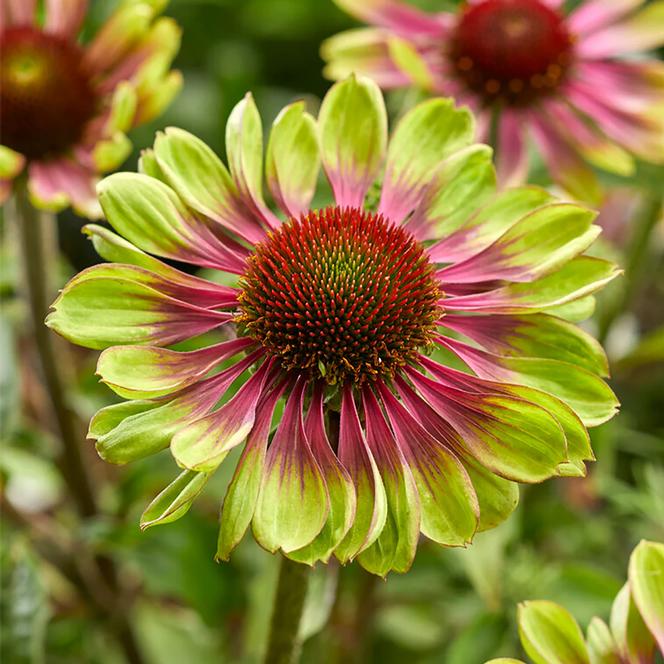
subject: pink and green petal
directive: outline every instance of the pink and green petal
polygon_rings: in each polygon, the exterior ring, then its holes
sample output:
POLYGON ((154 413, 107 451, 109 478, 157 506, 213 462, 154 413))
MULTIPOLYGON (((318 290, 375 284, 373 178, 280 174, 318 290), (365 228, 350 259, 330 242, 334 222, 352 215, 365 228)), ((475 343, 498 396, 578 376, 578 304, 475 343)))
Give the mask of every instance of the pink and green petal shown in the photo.
POLYGON ((265 238, 265 231, 242 202, 237 188, 225 166, 209 147, 199 139, 183 130, 169 127, 164 134, 159 134, 154 145, 154 155, 160 170, 168 183, 188 206, 253 244, 265 238))
POLYGON ((486 468, 508 480, 530 483, 543 481, 555 475, 559 464, 567 461, 566 439, 563 431, 557 420, 545 409, 521 398, 493 393, 488 390, 484 393, 472 392, 444 385, 438 381, 432 380, 413 370, 408 370, 407 375, 425 400, 449 425, 454 432, 447 432, 447 438, 468 451, 486 468))
POLYGON ((423 102, 411 110, 399 121, 389 143, 379 213, 396 223, 402 222, 418 205, 430 180, 431 174, 448 157, 471 144, 475 130, 473 117, 469 110, 455 108, 453 100, 437 98, 423 102))
POLYGON ((322 163, 333 190, 336 202, 340 206, 360 207, 369 188, 378 176, 383 162, 387 141, 387 116, 382 94, 374 82, 365 78, 353 76, 334 85, 326 95, 321 106, 318 119, 321 144, 322 163))
POLYGON ((203 308, 215 308, 232 307, 237 304, 237 293, 235 289, 187 274, 145 253, 108 229, 94 224, 87 224, 82 231, 91 239, 97 253, 109 262, 126 264, 122 269, 124 274, 129 275, 132 271, 129 265, 153 273, 149 285, 175 298, 195 302, 203 308))
POLYGON ((385 28, 405 37, 427 37, 437 39, 441 38, 448 32, 448 14, 428 14, 400 0, 334 0, 340 7, 365 22, 385 28))
POLYGON ((220 526, 216 556, 217 560, 228 560, 232 552, 242 539, 251 523, 257 503, 266 460, 268 441, 275 407, 286 386, 285 382, 262 397, 256 408, 256 419, 225 495, 221 511, 220 526))
POLYGON ((305 547, 289 553, 287 557, 309 565, 321 559, 326 564, 336 548, 344 538, 353 523, 356 507, 355 488, 348 472, 344 469, 331 447, 324 427, 323 391, 319 385, 315 386, 309 411, 304 423, 305 431, 313 453, 324 477, 330 501, 330 509, 326 523, 321 531, 312 542, 305 547))
POLYGON ((590 335, 571 323, 551 315, 541 314, 502 316, 494 315, 473 317, 450 314, 445 316, 441 322, 444 326, 462 334, 480 344, 487 350, 498 355, 535 357, 561 360, 582 366, 590 371, 604 377, 608 376, 608 361, 600 344, 590 335))
POLYGON ((222 240, 212 222, 202 219, 186 207, 174 191, 156 179, 136 173, 116 173, 103 180, 98 187, 99 200, 108 221, 118 233, 144 251, 164 257, 241 274, 244 270, 244 258, 236 245, 222 240))
POLYGON ((266 464, 252 525, 254 535, 259 544, 272 553, 280 549, 286 554, 301 549, 312 542, 325 526, 330 509, 329 498, 324 476, 312 452, 304 427, 302 416, 306 383, 299 379, 288 399, 280 425, 268 450, 266 464))
POLYGON ((46 324, 72 342, 90 348, 101 349, 118 344, 142 344, 167 345, 204 333, 232 320, 232 314, 219 312, 192 305, 163 293, 153 287, 158 281, 159 277, 139 268, 109 264, 103 264, 86 270, 68 283, 52 306, 53 310, 47 318, 46 324))
POLYGON ((592 225, 596 212, 568 203, 546 205, 522 218, 491 245, 474 256, 438 271, 437 276, 442 282, 467 283, 501 280, 516 282, 529 282, 553 272, 587 249, 597 237, 601 230, 599 226, 592 225))
POLYGON ((657 642, 660 653, 664 656, 664 544, 643 540, 636 548, 632 554, 629 565, 629 586, 631 595, 646 625, 657 642))
POLYGON ((554 395, 572 408, 586 426, 596 426, 610 419, 617 411, 619 403, 611 390, 601 378, 584 368, 568 362, 545 358, 515 357, 505 357, 477 349, 455 340, 441 337, 440 342, 459 356, 481 378, 529 386, 554 395))
POLYGON ((444 238, 428 248, 428 252, 434 262, 453 263, 469 259, 488 247, 499 238, 522 218, 554 200, 553 196, 543 189, 535 187, 522 187, 501 192, 491 201, 470 217, 462 225, 446 224, 443 219, 438 231, 444 238))
POLYGON ((279 221, 272 211, 266 206, 262 191, 263 171, 263 131, 260 115, 250 92, 234 107, 227 121, 225 141, 228 161, 232 176, 244 203, 254 216, 269 228, 277 228, 279 221))
POLYGON ((421 513, 421 532, 431 540, 447 546, 463 546, 470 543, 477 529, 479 518, 479 506, 477 497, 468 474, 456 455, 427 432, 391 392, 387 387, 381 384, 378 388, 396 439, 414 478, 420 499, 421 513))
POLYGON ((185 469, 177 478, 155 497, 142 514, 140 520, 141 531, 156 525, 161 525, 173 522, 185 515, 194 501, 205 487, 210 476, 206 473, 199 473, 185 469))
POLYGON ((577 48, 580 56, 587 59, 594 59, 609 58, 624 54, 650 50, 658 47, 664 44, 664 1, 659 0, 649 3, 636 13, 623 20, 609 25, 588 35, 578 42, 577 48))
POLYGON ((377 540, 386 524, 388 509, 387 496, 379 470, 361 427, 351 388, 347 387, 343 391, 341 412, 338 457, 352 479, 356 493, 356 511, 353 523, 347 534, 335 551, 335 556, 343 563, 350 561, 369 547, 377 540))
POLYGON ((445 307, 450 311, 474 312, 504 314, 538 313, 585 297, 597 291, 622 273, 615 265, 607 261, 587 256, 581 256, 574 259, 558 271, 529 283, 512 284, 477 294, 449 297, 443 300, 445 307))
POLYGON ((580 627, 570 613, 564 608, 551 602, 539 600, 520 603, 518 609, 518 619, 520 639, 525 651, 535 664, 590 664, 590 660, 580 627))
MULTIPOLYGON (((271 361, 266 360, 254 374, 245 382, 232 399, 216 410, 190 423, 178 431, 171 441, 171 452, 176 461, 181 467, 197 471, 209 472, 215 470, 227 455, 230 450, 243 442, 254 426, 257 405, 266 386, 266 380, 272 366, 271 361)), ((250 366, 261 358, 262 351, 258 349, 238 363, 250 366)))
POLYGON ((12 180, 22 171, 25 165, 26 161, 25 157, 19 153, 3 145, 0 145, 0 179, 7 180, 12 180))
POLYGON ((411 216, 406 222, 408 230, 420 241, 431 240, 446 235, 462 226, 480 206, 487 202, 495 193, 496 177, 492 162, 492 150, 486 145, 472 145, 452 155, 445 160, 431 177, 418 205, 411 216))
POLYGON ((59 35, 68 38, 73 38, 78 34, 86 14, 88 7, 88 0, 46 0, 45 13, 45 21, 44 28, 46 32, 59 35))
POLYGON ((610 624, 612 634, 622 659, 627 662, 653 662, 656 643, 637 606, 631 593, 631 585, 628 581, 622 588, 616 597, 611 609, 610 624))
POLYGON ((366 425, 366 439, 382 478, 386 494, 388 510, 385 525, 377 540, 360 554, 358 558, 359 563, 370 572, 384 577, 390 571, 405 573, 410 569, 416 552, 420 529, 420 508, 418 492, 414 478, 371 390, 365 387, 362 393, 366 425))
POLYGON ((498 476, 487 468, 470 453, 464 442, 449 424, 401 378, 397 376, 396 385, 400 396, 411 413, 434 438, 454 452, 461 462, 469 476, 477 497, 480 512, 478 526, 478 532, 493 528, 507 519, 517 506, 519 498, 519 489, 516 483, 498 476))
POLYGON ((316 188, 320 167, 320 152, 317 127, 314 118, 306 112, 304 102, 297 102, 284 108, 273 122, 268 142, 266 157, 266 176, 270 192, 279 206, 288 216, 296 218, 308 210, 316 188))
POLYGON ((326 39, 321 46, 321 56, 326 62, 323 73, 326 78, 333 80, 341 80, 355 73, 369 77, 383 89, 406 87, 411 83, 411 78, 397 66, 393 58, 390 36, 383 29, 362 28, 343 32, 326 39))
POLYGON ((99 218, 101 214, 95 191, 97 179, 95 174, 84 166, 66 157, 43 162, 33 161, 28 165, 28 190, 31 202, 35 207, 55 212, 64 209, 67 205, 71 204, 75 211, 83 216, 90 218, 99 218))
POLYGON ((227 341, 194 351, 182 352, 151 346, 115 346, 107 349, 100 355, 97 365, 97 373, 106 384, 123 398, 135 399, 154 398, 172 393, 196 382, 225 360, 243 351, 247 351, 255 343, 250 339, 244 337, 227 341))
POLYGON ((519 184, 524 181, 528 173, 529 161, 524 124, 524 117, 517 111, 507 109, 502 111, 498 124, 498 133, 497 140, 498 150, 497 167, 498 177, 503 187, 507 187, 519 184))
POLYGON ((619 653, 617 646, 609 628, 604 621, 597 617, 593 617, 587 629, 586 640, 588 650, 591 664, 622 664, 622 660, 619 653))

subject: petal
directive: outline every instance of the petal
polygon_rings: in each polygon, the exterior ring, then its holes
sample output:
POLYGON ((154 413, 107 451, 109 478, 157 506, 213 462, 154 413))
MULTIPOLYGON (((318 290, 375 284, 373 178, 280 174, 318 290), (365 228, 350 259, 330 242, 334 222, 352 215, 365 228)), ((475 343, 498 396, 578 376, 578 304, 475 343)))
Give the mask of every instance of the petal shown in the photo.
POLYGON ((577 53, 584 58, 597 58, 597 59, 656 48, 664 44, 664 1, 656 0, 644 7, 637 13, 622 21, 615 23, 596 31, 580 40, 576 47, 577 53))
POLYGON ((584 35, 594 32, 598 29, 617 22, 618 20, 643 4, 644 0, 613 0, 609 3, 604 0, 586 0, 577 7, 569 16, 568 25, 572 32, 584 35))
POLYGON ((9 27, 23 25, 32 25, 35 20, 36 0, 3 0, 0 6, 0 23, 9 27))
POLYGON ((523 187, 501 192, 490 202, 473 216, 469 216, 465 222, 457 228, 456 224, 444 225, 438 229, 443 238, 427 250, 433 261, 449 263, 461 261, 475 255, 490 245, 523 217, 554 200, 550 193, 537 187, 523 187))
POLYGON ((553 272, 587 249, 601 231, 600 227, 592 225, 597 213, 573 204, 559 203, 545 206, 529 214, 520 220, 492 244, 481 252, 465 260, 439 270, 435 275, 443 282, 468 283, 501 280, 516 282, 530 282, 553 272))
POLYGON ((147 252, 164 257, 231 272, 241 273, 245 270, 244 259, 238 246, 222 240, 215 232, 212 223, 198 217, 185 207, 174 191, 156 179, 136 173, 116 173, 104 179, 98 186, 99 199, 107 219, 114 229, 133 244, 147 252))
POLYGON ((577 199, 597 204, 601 201, 602 192, 598 181, 594 173, 587 165, 570 143, 563 135, 553 121, 542 113, 532 112, 530 116, 530 127, 534 138, 541 152, 553 180, 559 184, 577 199))
POLYGON ((135 346, 115 346, 107 349, 100 355, 97 365, 97 373, 106 384, 117 393, 125 398, 142 399, 159 397, 184 388, 196 382, 223 361, 254 345, 253 340, 246 338, 238 338, 194 351, 180 352, 157 347, 135 346))
POLYGON ((140 529, 144 530, 152 526, 170 523, 180 518, 186 514, 197 496, 201 493, 209 478, 209 474, 185 470, 177 478, 155 497, 142 514, 140 520, 140 529))
POLYGON ((80 29, 86 14, 88 7, 88 0, 47 0, 45 11, 46 20, 44 26, 45 32, 57 34, 67 38, 75 38, 80 29))
POLYGON ((261 398, 256 408, 256 419, 226 493, 222 507, 217 551, 215 556, 216 560, 228 560, 231 553, 244 536, 252 520, 257 502, 265 465, 269 435, 275 407, 287 384, 283 383, 261 398))
POLYGON ((608 361, 600 344, 590 335, 571 323, 547 314, 540 314, 504 316, 491 315, 487 316, 463 316, 451 314, 444 317, 443 325, 464 335, 483 346, 487 350, 498 355, 535 357, 561 360, 579 365, 603 377, 608 376, 608 361))
POLYGON ((520 357, 503 357, 477 349, 452 339, 440 339, 440 342, 453 351, 466 362, 479 377, 529 386, 550 393, 569 405, 586 426, 596 426, 610 419, 617 411, 619 403, 611 390, 601 378, 581 367, 555 359, 520 357))
POLYGON ((536 404, 510 396, 493 394, 488 390, 484 393, 474 393, 446 386, 439 382, 427 378, 414 370, 408 370, 407 375, 428 404, 448 423, 446 428, 438 422, 438 435, 455 447, 467 450, 486 468, 506 479, 529 483, 538 482, 556 475, 558 465, 567 460, 565 436, 559 424, 551 414, 536 404))
POLYGON ((318 120, 321 140, 322 163, 333 189, 337 204, 341 206, 360 207, 370 186, 378 176, 383 161, 387 139, 387 116, 383 99, 379 88, 369 79, 352 76, 334 85, 326 95, 321 106, 318 120))
POLYGON ((428 433, 384 385, 378 384, 381 399, 400 448, 413 475, 420 499, 421 511, 421 530, 423 534, 438 543, 448 546, 463 546, 469 543, 477 529, 479 517, 479 504, 469 476, 457 457, 447 448, 443 446, 428 433))
POLYGON ((379 212, 396 223, 401 222, 418 205, 434 171, 440 166, 443 160, 472 142, 475 130, 472 114, 467 108, 456 109, 453 100, 437 98, 423 102, 411 110, 399 121, 389 144, 379 212))
POLYGON ((32 161, 28 167, 29 176, 28 188, 31 201, 35 207, 54 211, 58 211, 71 204, 75 211, 81 215, 90 218, 99 218, 101 214, 95 191, 96 176, 92 171, 68 158, 61 158, 46 162, 32 161))
POLYGON ((183 426, 206 413, 213 407, 229 386, 255 359, 250 357, 240 361, 221 373, 182 390, 169 400, 159 399, 152 401, 131 401, 106 407, 100 410, 91 420, 88 437, 95 440, 98 453, 105 460, 112 463, 123 464, 154 454, 168 447, 174 434, 183 426))
POLYGON ((237 291, 233 288, 193 276, 172 267, 145 253, 108 229, 94 224, 88 224, 81 229, 92 240, 95 251, 108 262, 132 265, 155 274, 153 284, 159 284, 157 289, 176 298, 195 303, 202 308, 215 308, 232 307, 237 304, 237 291))
POLYGON ((260 115, 250 92, 233 108, 226 125, 226 146, 227 156, 233 178, 244 202, 257 218, 271 228, 278 227, 279 221, 266 205, 262 194, 263 164, 263 132, 260 115))
POLYGON ((377 540, 383 529, 387 520, 388 506, 385 490, 379 471, 361 427, 351 388, 346 387, 343 392, 341 412, 338 457, 350 475, 356 490, 356 509, 355 518, 349 531, 335 551, 335 555, 343 564, 351 560, 368 548, 377 540))
POLYGON ((631 593, 641 615, 650 631, 657 641, 660 652, 664 655, 664 545, 660 543, 643 541, 635 549, 630 559, 629 570, 629 583, 631 593))
POLYGON ((430 434, 442 444, 452 449, 461 461, 469 476, 477 496, 480 513, 478 532, 493 528, 507 519, 517 506, 519 497, 518 485, 495 474, 470 454, 464 442, 446 421, 411 389, 403 378, 396 377, 396 386, 400 396, 411 413, 430 434))
MULTIPOLYGON (((644 620, 631 593, 631 582, 627 582, 622 588, 614 600, 611 611, 610 624, 613 637, 623 661, 630 662, 652 662, 654 658, 655 640, 644 620)), ((655 573, 661 573, 661 568, 655 573)))
POLYGON ((366 425, 366 440, 378 467, 386 492, 388 511, 385 525, 378 538, 371 546, 359 555, 358 560, 363 567, 373 573, 384 577, 391 569, 403 574, 410 569, 416 552, 420 529, 420 505, 415 480, 371 390, 365 387, 362 394, 366 425))
POLYGON ((522 644, 526 652, 535 664, 591 664, 581 630, 571 614, 564 608, 551 602, 541 600, 524 602, 519 604, 518 611, 519 632, 522 644))
POLYGON ((320 151, 316 123, 313 117, 305 111, 305 102, 297 102, 284 108, 274 120, 268 142, 266 158, 266 177, 272 196, 285 213, 296 218, 308 210, 316 188, 320 167, 320 151))
MULTIPOLYGON (((271 361, 265 361, 229 401, 213 412, 194 421, 178 431, 171 441, 171 452, 177 463, 182 467, 197 471, 209 472, 217 468, 231 449, 242 443, 254 426, 257 405, 266 385, 267 377, 272 367, 271 361)), ((257 351, 244 358, 244 363, 255 362, 261 358, 261 351, 257 351)))
POLYGON ((442 301, 448 311, 458 311, 509 314, 518 314, 526 312, 535 313, 580 299, 598 290, 622 273, 617 267, 607 261, 586 256, 582 256, 574 259, 558 271, 529 283, 512 284, 481 293, 447 298, 442 301))
POLYGON ((168 128, 165 134, 158 134, 154 147, 154 156, 166 181, 189 207, 217 222, 223 227, 239 235, 250 243, 258 242, 265 238, 265 231, 244 205, 235 184, 223 163, 205 143, 186 131, 175 128, 168 128))
POLYGON ((449 22, 447 14, 428 14, 416 8, 397 0, 334 0, 339 6, 358 18, 368 23, 387 28, 406 37, 418 37, 425 36, 435 38, 441 38, 447 31, 449 22))
POLYGON ((331 555, 349 531, 355 517, 356 503, 355 489, 350 476, 338 460, 331 447, 325 430, 323 404, 323 391, 319 386, 315 386, 310 407, 304 426, 314 456, 323 474, 330 499, 330 509, 327 520, 322 530, 310 544, 287 555, 290 558, 310 565, 319 560, 327 563, 331 555))
POLYGON ((232 314, 213 311, 192 305, 160 292, 160 277, 136 267, 111 264, 106 264, 89 268, 72 279, 65 287, 52 306, 52 311, 48 316, 45 324, 73 343, 91 348, 99 349, 118 344, 134 343, 160 345, 168 345, 203 333, 224 324, 232 319, 232 314))
POLYGON ((5 179, 13 179, 22 171, 25 165, 26 161, 25 157, 19 153, 3 145, 0 145, 0 178, 5 179))
POLYGON ((501 114, 498 127, 498 153, 497 168, 499 181, 503 187, 513 186, 519 184, 525 180, 528 173, 529 160, 525 142, 524 119, 520 113, 508 110, 504 110, 501 114))
POLYGON ((281 549, 287 554, 308 545, 321 531, 327 520, 329 512, 329 499, 324 477, 310 447, 303 424, 302 414, 306 384, 300 377, 288 399, 281 422, 267 453, 266 466, 252 523, 253 533, 259 544, 271 552, 281 549))
POLYGON ((593 617, 588 627, 586 640, 591 663, 594 664, 621 664, 621 660, 617 646, 609 629, 605 622, 597 617, 593 617))
POLYGON ((492 197, 495 191, 496 177, 492 162, 492 150, 486 145, 473 145, 447 157, 436 171, 422 195, 420 202, 406 223, 408 229, 420 241, 440 238, 461 226, 478 208, 492 197))
POLYGON ((384 90, 408 86, 411 82, 411 77, 396 65, 390 46, 391 42, 390 35, 381 29, 367 28, 344 31, 325 40, 321 45, 321 56, 326 63, 323 73, 326 78, 333 80, 342 80, 355 73, 371 78, 384 90))

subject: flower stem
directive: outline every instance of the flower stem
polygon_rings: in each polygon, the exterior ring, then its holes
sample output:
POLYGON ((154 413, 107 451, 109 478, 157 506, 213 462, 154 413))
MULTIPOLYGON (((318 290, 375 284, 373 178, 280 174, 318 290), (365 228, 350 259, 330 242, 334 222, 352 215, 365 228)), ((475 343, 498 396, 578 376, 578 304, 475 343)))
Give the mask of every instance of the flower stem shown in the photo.
POLYGON ((16 186, 13 209, 16 231, 19 240, 22 274, 32 331, 41 370, 61 444, 60 465, 78 510, 83 517, 93 516, 96 512, 96 503, 91 480, 86 470, 79 445, 79 427, 74 414, 68 405, 66 384, 56 354, 54 335, 43 323, 54 294, 52 283, 54 267, 51 259, 54 253, 49 244, 55 222, 53 215, 36 211, 29 202, 25 185, 21 183, 16 186))
POLYGON ((663 199, 661 194, 651 194, 644 197, 635 219, 631 223, 633 230, 624 265, 626 280, 622 295, 604 313, 599 322, 598 338, 601 343, 605 342, 616 319, 626 310, 638 288, 647 267, 646 255, 650 246, 650 238, 657 224, 662 218, 663 199))
POLYGON ((299 630, 308 587, 310 569, 307 565, 296 563, 282 556, 272 615, 267 649, 265 659, 265 664, 293 664, 298 660, 301 646, 299 635, 299 630))

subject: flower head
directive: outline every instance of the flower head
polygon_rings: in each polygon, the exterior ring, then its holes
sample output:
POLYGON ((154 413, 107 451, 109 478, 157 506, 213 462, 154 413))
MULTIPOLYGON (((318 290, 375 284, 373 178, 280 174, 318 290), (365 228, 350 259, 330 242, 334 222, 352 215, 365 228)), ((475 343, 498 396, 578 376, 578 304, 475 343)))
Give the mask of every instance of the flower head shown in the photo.
POLYGON ((496 193, 490 148, 475 144, 472 114, 441 98, 424 102, 403 117, 389 139, 384 101, 373 81, 352 77, 331 88, 315 121, 299 102, 286 107, 272 124, 264 170, 274 205, 268 205, 263 192, 262 126, 250 94, 236 106, 227 124, 228 169, 205 144, 184 131, 169 128, 141 158, 142 174, 116 173, 99 184, 99 196, 108 221, 122 237, 95 225, 86 228, 100 254, 114 263, 95 266, 76 276, 58 297, 47 323, 73 342, 102 350, 97 372, 113 390, 130 401, 105 408, 93 418, 89 432, 103 458, 120 464, 169 448, 184 472, 152 502, 142 517, 144 527, 181 516, 232 448, 245 444, 222 508, 218 557, 226 559, 250 525, 261 546, 304 562, 355 559, 377 575, 410 568, 420 532, 443 545, 460 546, 507 518, 518 501, 517 482, 537 482, 556 475, 582 475, 592 454, 586 429, 611 417, 618 404, 601 377, 608 369, 600 347, 565 318, 586 316, 593 292, 616 275, 610 263, 581 255, 597 235, 590 210, 557 202, 542 189, 522 188, 496 193), (213 282, 178 271, 154 256, 186 262, 227 274, 213 282), (321 191, 313 204, 321 162, 333 193, 333 202, 321 191), (197 336, 196 350, 175 350, 168 347, 197 336), (380 201, 369 204, 379 177, 380 201), (227 340, 211 339, 214 330, 227 331, 227 340))
POLYGON ((527 144, 531 138, 538 147, 553 178, 574 195, 598 204, 601 193, 591 165, 626 176, 634 171, 634 157, 657 163, 664 163, 664 64, 654 59, 628 57, 664 44, 664 5, 659 1, 639 10, 640 0, 621 2, 584 1, 567 15, 560 0, 467 0, 456 13, 427 14, 398 0, 336 0, 344 9, 374 27, 349 31, 332 37, 323 46, 327 75, 335 80, 355 71, 371 76, 385 89, 417 85, 439 94, 450 94, 476 112, 480 139, 487 140, 493 125, 498 149, 498 169, 501 181, 511 185, 525 178, 528 170, 527 144))
POLYGON ((0 202, 9 196, 14 179, 27 169, 28 188, 33 204, 39 207, 56 210, 70 204, 81 214, 92 218, 101 214, 94 190, 99 174, 116 168, 129 154, 131 146, 125 134, 130 129, 157 116, 171 100, 181 85, 180 72, 169 72, 170 63, 179 46, 179 29, 169 18, 155 19, 162 3, 146 0, 125 0, 88 45, 81 46, 77 36, 87 11, 87 0, 46 1, 43 24, 39 19, 35 0, 23 0, 0 4, 0 116, 0 202))

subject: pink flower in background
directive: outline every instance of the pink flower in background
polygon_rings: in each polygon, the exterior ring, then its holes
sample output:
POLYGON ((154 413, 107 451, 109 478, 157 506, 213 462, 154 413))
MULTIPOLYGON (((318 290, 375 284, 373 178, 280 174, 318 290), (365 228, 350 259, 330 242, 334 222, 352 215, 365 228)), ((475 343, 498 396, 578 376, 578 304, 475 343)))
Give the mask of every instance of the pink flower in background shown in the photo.
POLYGON ((634 170, 634 157, 657 163, 664 162, 664 63, 634 55, 664 44, 664 2, 658 1, 642 7, 642 0, 586 0, 568 14, 561 0, 472 0, 462 5, 456 14, 447 12, 428 14, 397 0, 335 0, 343 9, 375 27, 340 33, 323 44, 323 56, 327 60, 326 75, 335 80, 355 71, 371 76, 385 89, 416 85, 436 93, 450 95, 476 112, 481 140, 489 140, 497 146, 499 175, 506 185, 524 179, 528 169, 528 138, 536 144, 553 178, 574 195, 597 202, 601 193, 589 164, 627 176, 634 170))
POLYGON ((25 170, 31 202, 38 207, 55 210, 71 205, 78 213, 91 217, 99 216, 100 210, 96 199, 95 186, 100 174, 118 167, 131 151, 131 145, 125 134, 128 130, 159 115, 181 87, 180 73, 168 69, 179 46, 179 27, 170 19, 156 17, 164 3, 145 0, 124 0, 88 45, 80 45, 78 35, 88 9, 87 0, 46 0, 42 22, 36 0, 0 0, 0 201, 5 201, 11 192, 13 181, 25 170))

